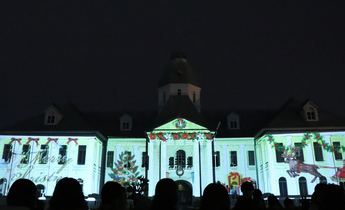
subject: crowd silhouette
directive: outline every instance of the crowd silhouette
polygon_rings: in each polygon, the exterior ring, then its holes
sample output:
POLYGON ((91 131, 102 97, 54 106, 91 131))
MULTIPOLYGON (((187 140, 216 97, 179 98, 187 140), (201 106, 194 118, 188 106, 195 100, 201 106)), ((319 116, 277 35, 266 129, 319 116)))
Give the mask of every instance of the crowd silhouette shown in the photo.
MULTIPOLYGON (((133 192, 128 193, 126 189, 117 182, 109 182, 105 183, 101 191, 101 202, 99 206, 96 210, 170 210, 189 209, 212 210, 231 210, 231 201, 227 189, 222 185, 218 183, 211 183, 205 188, 201 199, 200 206, 178 206, 178 186, 174 180, 167 178, 161 180, 156 184, 155 195, 152 200, 142 195, 139 195, 133 192), (134 202, 127 202, 130 200, 134 202)), ((6 198, 7 205, 0 207, 0 210, 86 210, 90 209, 88 206, 82 191, 82 187, 76 179, 70 178, 63 178, 57 183, 51 199, 45 203, 38 199, 40 194, 36 185, 31 181, 27 179, 19 179, 14 182, 11 187, 6 198)), ((272 194, 269 195, 265 203, 262 192, 258 189, 254 189, 252 182, 244 182, 241 186, 242 195, 238 197, 234 206, 233 210, 250 210, 248 209, 259 210, 341 210, 345 209, 345 190, 339 185, 321 183, 317 185, 310 201, 303 197, 299 205, 295 205, 295 202, 291 198, 287 197, 281 203, 277 197, 272 194)))

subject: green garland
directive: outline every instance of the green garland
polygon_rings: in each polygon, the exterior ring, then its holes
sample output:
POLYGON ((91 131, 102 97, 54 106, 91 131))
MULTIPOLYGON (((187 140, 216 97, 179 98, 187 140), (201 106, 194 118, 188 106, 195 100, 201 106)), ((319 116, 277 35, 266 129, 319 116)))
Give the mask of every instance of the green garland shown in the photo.
POLYGON ((195 140, 202 139, 213 140, 214 136, 214 132, 159 132, 157 133, 151 132, 147 134, 149 135, 147 136, 151 139, 150 140, 154 139, 158 139, 163 141, 172 140, 178 140, 182 139, 187 140, 195 140))
MULTIPOLYGON (((302 145, 302 149, 303 148, 309 145, 312 140, 312 139, 320 145, 322 145, 323 149, 327 151, 328 152, 332 152, 343 153, 345 149, 345 146, 343 146, 335 147, 326 142, 324 136, 320 135, 320 133, 305 133, 301 141, 302 145)), ((278 144, 275 140, 273 136, 274 135, 268 134, 266 136, 267 140, 270 144, 271 148, 275 148, 279 151, 283 151, 284 152, 289 153, 293 152, 291 148, 291 146, 287 146, 283 145, 282 146, 278 146, 278 144)))

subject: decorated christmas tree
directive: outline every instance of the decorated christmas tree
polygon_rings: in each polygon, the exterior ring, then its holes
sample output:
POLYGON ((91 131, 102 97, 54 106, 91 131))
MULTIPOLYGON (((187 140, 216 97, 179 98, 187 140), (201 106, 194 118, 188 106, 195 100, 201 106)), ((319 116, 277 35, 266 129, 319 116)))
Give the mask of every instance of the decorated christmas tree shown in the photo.
POLYGON ((134 160, 135 155, 131 156, 129 152, 122 152, 119 156, 119 161, 118 159, 116 163, 115 161, 115 168, 110 169, 114 172, 108 175, 112 178, 114 182, 118 182, 119 183, 123 186, 129 186, 133 184, 138 182, 139 180, 138 181, 139 172, 137 172, 138 168, 138 166, 136 166, 136 160, 134 160))

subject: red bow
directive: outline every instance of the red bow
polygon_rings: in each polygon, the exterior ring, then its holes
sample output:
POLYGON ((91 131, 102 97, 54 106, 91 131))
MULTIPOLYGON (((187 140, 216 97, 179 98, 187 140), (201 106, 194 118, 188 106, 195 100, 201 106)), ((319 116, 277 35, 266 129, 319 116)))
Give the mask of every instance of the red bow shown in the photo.
POLYGON ((78 145, 77 140, 79 139, 75 138, 68 138, 68 140, 67 144, 68 144, 72 141, 74 141, 76 145, 78 145))
POLYGON ((54 138, 48 138, 48 140, 46 144, 47 145, 52 141, 56 143, 57 143, 58 139, 59 138, 52 139, 54 138))
POLYGON ((16 141, 20 144, 18 145, 21 145, 21 141, 20 143, 21 139, 11 138, 10 144, 11 144, 15 141, 16 141))
POLYGON ((39 142, 39 138, 33 138, 29 137, 28 140, 29 141, 25 144, 28 144, 32 141, 36 142, 37 147, 39 145, 38 140, 39 142))

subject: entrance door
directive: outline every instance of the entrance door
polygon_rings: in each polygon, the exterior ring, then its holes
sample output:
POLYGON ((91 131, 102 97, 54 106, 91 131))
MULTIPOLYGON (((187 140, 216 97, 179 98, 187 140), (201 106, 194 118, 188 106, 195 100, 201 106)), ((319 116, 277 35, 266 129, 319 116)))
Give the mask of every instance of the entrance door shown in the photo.
POLYGON ((189 182, 182 180, 178 180, 180 181, 176 181, 176 183, 178 187, 178 193, 179 205, 192 205, 193 192, 192 191, 192 186, 189 182))

